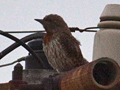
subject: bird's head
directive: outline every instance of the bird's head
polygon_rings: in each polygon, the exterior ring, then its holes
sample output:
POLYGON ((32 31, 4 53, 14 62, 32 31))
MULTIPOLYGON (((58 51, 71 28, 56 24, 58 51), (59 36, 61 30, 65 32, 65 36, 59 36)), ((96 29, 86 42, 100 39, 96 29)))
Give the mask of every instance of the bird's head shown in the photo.
POLYGON ((43 26, 47 33, 53 33, 62 31, 67 30, 69 31, 68 27, 64 20, 63 19, 63 18, 58 15, 54 14, 51 14, 46 16, 42 19, 34 19, 39 22, 43 25, 43 26))

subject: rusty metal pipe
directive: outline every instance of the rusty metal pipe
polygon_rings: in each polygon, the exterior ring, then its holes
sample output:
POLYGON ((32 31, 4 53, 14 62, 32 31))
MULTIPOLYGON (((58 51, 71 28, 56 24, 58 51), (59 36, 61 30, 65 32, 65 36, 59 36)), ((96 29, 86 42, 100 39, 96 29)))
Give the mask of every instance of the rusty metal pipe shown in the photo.
POLYGON ((115 86, 118 82, 120 77, 119 76, 120 73, 118 64, 112 59, 108 58, 101 58, 99 59, 94 61, 90 63, 79 67, 73 70, 72 70, 69 72, 64 76, 62 78, 59 85, 60 90, 106 90, 110 89, 115 86))
POLYGON ((44 90, 44 88, 42 84, 34 84, 36 85, 32 84, 24 84, 19 86, 19 90, 44 90))

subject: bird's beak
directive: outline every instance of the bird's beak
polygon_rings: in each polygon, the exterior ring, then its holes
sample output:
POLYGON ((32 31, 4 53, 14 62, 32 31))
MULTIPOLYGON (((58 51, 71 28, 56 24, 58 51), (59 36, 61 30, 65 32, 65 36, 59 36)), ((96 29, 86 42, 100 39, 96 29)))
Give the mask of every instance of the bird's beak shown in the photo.
POLYGON ((45 21, 42 19, 33 19, 39 22, 44 25, 45 21))

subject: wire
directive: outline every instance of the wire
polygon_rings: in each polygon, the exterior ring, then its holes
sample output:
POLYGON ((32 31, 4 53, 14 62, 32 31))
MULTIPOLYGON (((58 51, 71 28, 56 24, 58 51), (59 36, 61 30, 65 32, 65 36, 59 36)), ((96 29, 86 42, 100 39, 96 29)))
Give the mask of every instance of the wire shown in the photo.
POLYGON ((30 33, 41 32, 45 32, 45 30, 40 31, 36 30, 32 31, 5 31, 3 32, 10 33, 30 33))
MULTIPOLYGON (((69 28, 71 32, 75 32, 77 30, 81 32, 97 32, 97 30, 90 30, 92 29, 96 29, 107 28, 111 28, 109 27, 88 27, 84 29, 81 29, 77 27, 69 27, 69 28)), ((45 30, 36 30, 32 31, 6 31, 4 32, 11 33, 27 33, 40 32, 45 32, 45 30)), ((116 28, 113 29, 120 29, 118 28, 114 27, 116 28)))
POLYGON ((97 32, 97 30, 88 30, 91 29, 98 29, 98 27, 89 27, 84 29, 80 29, 77 27, 70 27, 69 30, 70 28, 71 32, 75 32, 77 30, 81 32, 97 32))
POLYGON ((100 27, 88 27, 84 29, 84 31, 89 32, 97 32, 97 30, 87 30, 90 29, 98 29, 100 27))
POLYGON ((39 57, 34 53, 32 49, 23 42, 17 38, 15 37, 14 36, 2 31, 3 30, 0 30, 0 34, 2 34, 2 35, 7 37, 15 41, 20 44, 32 54, 36 59, 34 60, 38 60, 37 61, 41 66, 42 64, 42 67, 46 68, 46 67, 43 62, 40 58, 41 57, 39 57))
POLYGON ((3 67, 12 65, 18 62, 24 61, 26 59, 26 55, 25 57, 20 58, 15 61, 11 62, 11 63, 0 65, 0 67, 3 67))
MULTIPOLYGON (((90 32, 97 32, 97 30, 87 30, 90 29, 95 29, 99 27, 89 27, 84 29, 80 29, 77 27, 69 27, 69 28, 71 32, 76 32, 74 31, 79 30, 81 32, 85 32, 83 31, 90 32)), ((32 30, 28 31, 5 31, 3 32, 10 33, 32 33, 39 32, 37 33, 41 32, 45 32, 45 30, 35 30, 31 31, 32 30)), ((2 33, 2 32, 1 31, 1 33, 2 33)))
MULTIPOLYGON (((46 33, 36 33, 34 34, 33 34, 26 36, 21 39, 20 40, 25 43, 29 41, 34 39, 43 38, 45 34, 46 33)), ((20 43, 14 42, 16 43, 14 43, 5 49, 0 53, 0 59, 4 57, 6 55, 12 51, 16 48, 20 46, 20 43)))

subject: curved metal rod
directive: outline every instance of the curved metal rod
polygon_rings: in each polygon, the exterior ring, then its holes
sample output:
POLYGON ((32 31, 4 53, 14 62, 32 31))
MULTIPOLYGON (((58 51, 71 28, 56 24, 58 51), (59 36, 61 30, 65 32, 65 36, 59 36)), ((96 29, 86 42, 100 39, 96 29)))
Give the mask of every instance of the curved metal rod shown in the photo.
MULTIPOLYGON (((32 49, 28 46, 22 41, 15 37, 14 36, 2 31, 3 30, 0 30, 0 34, 2 34, 2 35, 11 39, 15 41, 20 44, 26 49, 36 58, 37 62, 45 68, 46 68, 46 67, 40 58, 40 57, 37 56, 32 49)), ((2 54, 2 53, 1 52, 1 54, 2 54)))
MULTIPOLYGON (((14 43, 5 49, 1 52, 0 53, 0 60, 2 58, 9 53, 21 45, 22 44, 16 42, 14 43)), ((39 38, 43 38, 45 33, 37 33, 33 34, 26 36, 21 39, 20 40, 25 43, 31 40, 39 38)))

